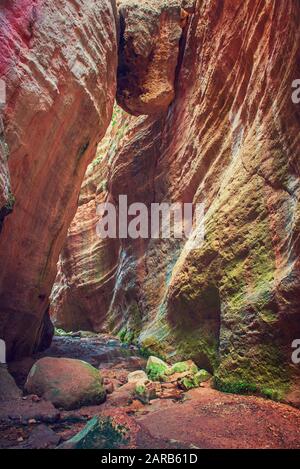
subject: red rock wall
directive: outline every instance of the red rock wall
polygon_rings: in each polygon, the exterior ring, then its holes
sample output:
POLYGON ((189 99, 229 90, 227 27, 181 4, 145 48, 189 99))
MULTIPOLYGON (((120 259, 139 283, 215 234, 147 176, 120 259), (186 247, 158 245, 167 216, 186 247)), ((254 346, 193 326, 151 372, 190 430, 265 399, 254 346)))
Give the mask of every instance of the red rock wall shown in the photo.
POLYGON ((97 214, 97 205, 105 201, 109 195, 107 190, 110 170, 109 155, 115 151, 121 143, 125 132, 125 121, 122 125, 124 113, 119 109, 115 108, 112 121, 105 137, 99 146, 95 160, 89 165, 81 190, 77 212, 68 232, 68 241, 65 245, 61 255, 56 283, 52 293, 52 303, 51 314, 60 328, 67 330, 92 330, 101 331, 106 318, 113 292, 118 266, 119 244, 118 240, 102 239, 97 235, 96 229, 99 218, 97 214))
MULTIPOLYGON (((80 207, 67 240, 61 261, 67 284, 73 278, 69 268, 79 258, 85 271, 77 264, 76 277, 81 279, 80 288, 89 301, 84 303, 83 314, 98 329, 105 325, 121 334, 124 339, 137 341, 143 347, 173 358, 192 358, 201 366, 214 370, 217 385, 224 390, 258 391, 265 395, 299 404, 299 368, 291 363, 291 340, 300 337, 299 299, 300 295, 299 270, 299 190, 300 108, 291 101, 292 81, 300 77, 300 32, 298 24, 300 5, 298 1, 220 0, 196 1, 195 11, 188 19, 182 40, 176 79, 176 96, 167 113, 160 117, 128 118, 129 127, 118 145, 112 144, 106 159, 94 167, 94 179, 108 168, 106 197, 116 200, 119 194, 128 194, 129 202, 206 202, 206 235, 204 245, 188 254, 180 242, 139 240, 120 243, 120 254, 112 249, 109 260, 99 248, 99 243, 74 243, 74 233, 83 240, 86 224, 80 220, 80 207), (114 288, 103 289, 113 266, 114 288), (101 272, 99 278, 93 274, 97 265, 101 272)), ((68 317, 77 300, 80 289, 68 295, 68 317)), ((83 196, 91 177, 90 173, 83 187, 83 196)), ((60 311, 63 318, 65 305, 62 300, 60 311)), ((90 216, 94 220, 94 206, 90 216)))
POLYGON ((51 337, 51 330, 47 312, 50 293, 56 273, 56 264, 70 223, 76 211, 79 190, 88 164, 92 159, 110 121, 116 89, 117 45, 116 11, 114 0, 102 0, 89 2, 70 0, 21 0, 17 2, 3 1, 0 6, 1 47, 0 56, 0 78, 6 81, 7 89, 7 102, 4 119, 6 140, 9 147, 9 165, 12 189, 15 199, 13 213, 5 219, 0 239, 0 336, 6 340, 9 356, 30 354, 36 347, 46 345, 51 337))

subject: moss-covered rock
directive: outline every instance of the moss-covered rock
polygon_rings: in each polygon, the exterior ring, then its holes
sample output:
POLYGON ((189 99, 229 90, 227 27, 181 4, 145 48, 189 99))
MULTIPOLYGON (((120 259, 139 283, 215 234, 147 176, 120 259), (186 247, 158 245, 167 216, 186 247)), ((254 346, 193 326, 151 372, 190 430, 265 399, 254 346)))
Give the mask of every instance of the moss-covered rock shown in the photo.
POLYGON ((135 397, 140 400, 143 404, 148 404, 151 400, 156 398, 156 389, 154 383, 150 381, 146 382, 142 380, 136 383, 135 392, 135 397))
POLYGON ((64 358, 58 358, 46 357, 37 361, 31 369, 26 382, 25 388, 28 393, 35 394, 50 401, 57 407, 69 410, 75 409, 87 405, 97 405, 103 403, 106 398, 106 392, 103 384, 103 380, 99 371, 84 361, 64 358))
POLYGON ((196 372, 190 371, 184 376, 180 377, 178 380, 178 384, 180 388, 187 391, 194 388, 200 387, 203 382, 207 381, 211 378, 211 374, 209 373, 205 370, 200 370, 196 372))
POLYGON ((167 376, 174 375, 172 374, 178 373, 191 372, 189 373, 195 374, 198 372, 198 368, 196 364, 191 360, 186 360, 188 361, 178 362, 176 363, 167 369, 164 374, 167 376))
POLYGON ((199 386, 195 381, 195 376, 191 375, 190 375, 179 379, 178 382, 179 387, 184 390, 187 391, 194 388, 199 387, 199 386))
POLYGON ((284 400, 285 395, 288 393, 290 385, 290 376, 287 368, 284 364, 284 359, 276 345, 269 343, 252 347, 252 356, 243 355, 243 349, 241 345, 240 351, 235 353, 232 351, 231 355, 224 359, 224 365, 215 373, 214 382, 216 388, 224 392, 247 394, 251 393, 255 393, 274 400, 284 400))
POLYGON ((148 360, 146 367, 146 371, 148 376, 150 380, 155 381, 159 381, 163 376, 165 372, 169 369, 169 365, 162 360, 156 357, 152 356, 151 355, 148 360))
POLYGON ((59 446, 59 449, 117 449, 126 442, 127 438, 126 437, 127 430, 123 427, 114 423, 112 419, 108 418, 94 416, 94 418, 89 421, 82 431, 66 442, 59 446))
POLYGON ((202 383, 207 381, 212 378, 212 375, 210 373, 203 369, 201 369, 196 373, 194 377, 195 383, 199 385, 202 383))

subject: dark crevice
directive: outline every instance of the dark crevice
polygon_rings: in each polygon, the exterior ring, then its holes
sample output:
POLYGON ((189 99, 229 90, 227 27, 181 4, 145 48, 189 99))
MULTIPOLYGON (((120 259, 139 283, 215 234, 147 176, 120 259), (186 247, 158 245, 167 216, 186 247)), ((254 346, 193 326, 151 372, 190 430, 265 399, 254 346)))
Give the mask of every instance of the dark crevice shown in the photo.
POLYGON ((10 214, 12 212, 12 208, 7 206, 5 206, 0 209, 0 233, 1 233, 3 225, 4 220, 6 216, 10 214))

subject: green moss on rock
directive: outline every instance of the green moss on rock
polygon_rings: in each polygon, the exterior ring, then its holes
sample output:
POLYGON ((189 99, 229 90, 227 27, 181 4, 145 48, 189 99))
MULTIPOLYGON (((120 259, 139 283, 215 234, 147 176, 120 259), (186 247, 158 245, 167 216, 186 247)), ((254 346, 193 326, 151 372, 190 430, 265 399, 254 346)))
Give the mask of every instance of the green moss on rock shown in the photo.
POLYGON ((164 373, 168 370, 169 366, 169 365, 162 360, 156 357, 152 356, 151 355, 148 360, 146 367, 146 372, 150 380, 154 381, 158 381, 163 378, 164 373))
POLYGON ((59 449, 117 449, 127 441, 127 429, 119 425, 115 424, 111 418, 99 417, 96 416, 88 422, 82 431, 66 442, 60 445, 59 449))
POLYGON ((194 378, 193 376, 187 376, 189 377, 184 377, 180 379, 178 383, 180 387, 186 391, 195 388, 199 386, 195 383, 194 378))
POLYGON ((241 393, 256 393, 268 398, 275 400, 282 400, 289 390, 290 377, 288 368, 284 365, 285 361, 280 351, 279 345, 273 344, 258 344, 250 349, 247 354, 242 354, 242 349, 238 352, 232 351, 228 355, 217 372, 214 380, 216 388, 224 392, 241 393))
POLYGON ((212 376, 210 373, 203 369, 201 369, 195 374, 194 379, 195 383, 199 386, 200 384, 209 380, 212 376))
POLYGON ((173 365, 168 369, 165 371, 165 375, 168 376, 172 375, 176 373, 183 373, 188 371, 192 373, 192 374, 196 374, 198 372, 198 368, 195 363, 191 360, 187 360, 189 361, 178 362, 173 365))

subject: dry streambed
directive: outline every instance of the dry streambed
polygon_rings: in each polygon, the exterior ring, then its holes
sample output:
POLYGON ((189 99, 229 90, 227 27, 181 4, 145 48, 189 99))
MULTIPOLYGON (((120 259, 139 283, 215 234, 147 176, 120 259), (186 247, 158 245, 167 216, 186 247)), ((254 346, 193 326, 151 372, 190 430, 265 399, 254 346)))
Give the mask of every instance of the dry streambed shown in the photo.
POLYGON ((204 370, 200 370, 190 361, 170 366, 154 357, 147 361, 139 355, 136 348, 123 345, 116 339, 109 336, 79 333, 68 336, 55 337, 52 346, 47 352, 32 359, 26 359, 10 365, 10 370, 19 385, 24 391, 24 397, 15 387, 7 375, 7 370, 1 369, 1 383, 6 383, 6 389, 0 388, 0 448, 112 448, 116 447, 143 448, 300 448, 300 410, 252 396, 240 396, 221 393, 211 388, 210 377, 204 370), (101 379, 95 369, 100 369, 101 379))

